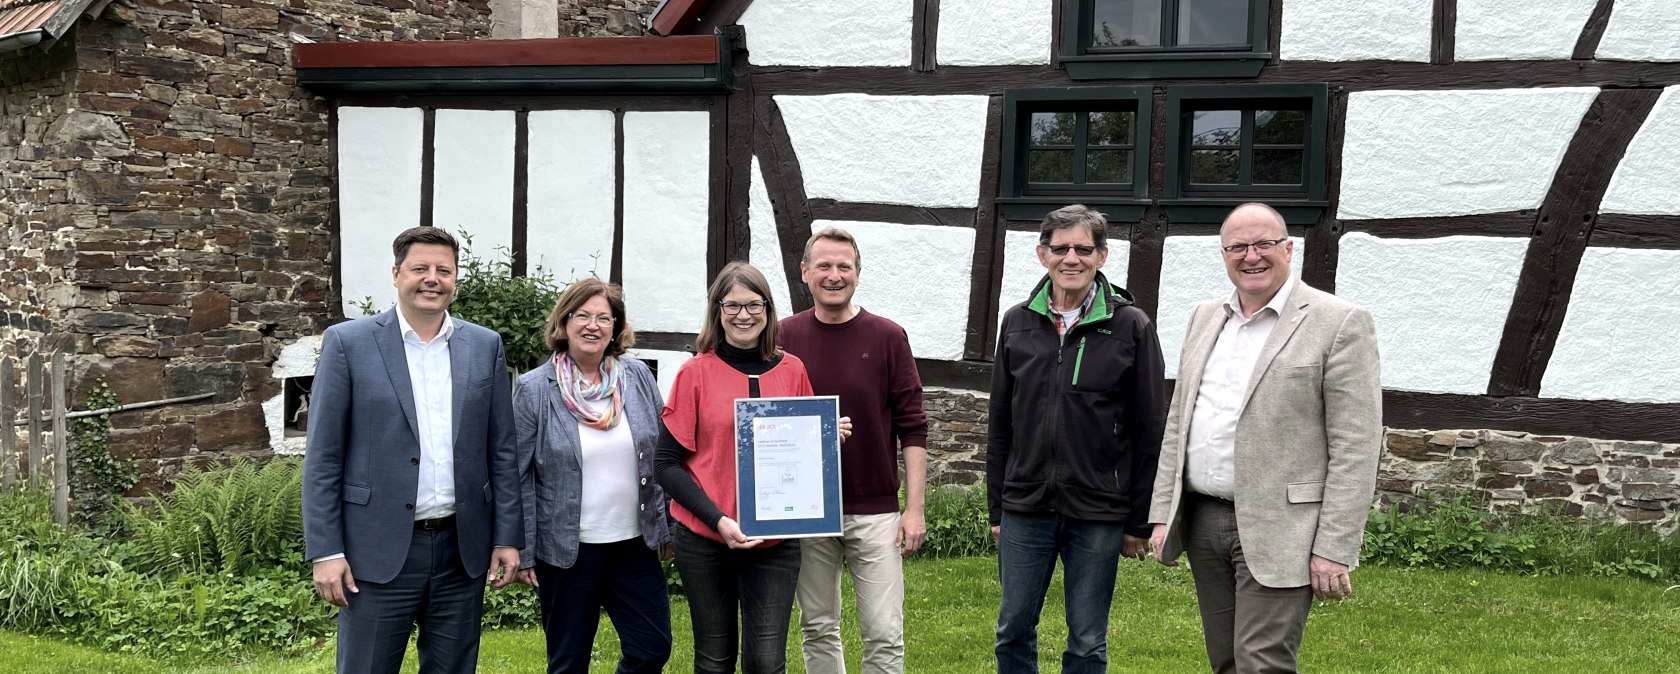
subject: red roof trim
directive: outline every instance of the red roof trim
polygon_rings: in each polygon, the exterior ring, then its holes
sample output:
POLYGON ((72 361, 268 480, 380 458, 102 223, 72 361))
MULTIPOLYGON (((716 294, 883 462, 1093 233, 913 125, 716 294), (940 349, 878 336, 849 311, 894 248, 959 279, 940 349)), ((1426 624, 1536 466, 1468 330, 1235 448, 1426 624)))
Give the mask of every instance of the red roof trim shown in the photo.
POLYGON ((715 35, 695 36, 502 40, 364 42, 344 42, 301 44, 295 45, 293 63, 295 68, 369 68, 642 65, 712 65, 720 62, 719 40, 715 35))
POLYGON ((669 36, 686 33, 712 4, 712 0, 664 0, 648 21, 650 32, 659 35, 669 36))

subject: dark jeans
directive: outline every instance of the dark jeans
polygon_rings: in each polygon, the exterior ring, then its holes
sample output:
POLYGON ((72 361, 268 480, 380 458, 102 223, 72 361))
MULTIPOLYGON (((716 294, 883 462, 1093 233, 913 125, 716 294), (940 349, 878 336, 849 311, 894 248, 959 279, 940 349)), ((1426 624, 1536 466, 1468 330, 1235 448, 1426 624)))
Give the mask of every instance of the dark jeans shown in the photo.
POLYGON ((678 527, 675 534, 676 564, 685 588, 694 632, 695 672, 702 674, 725 674, 734 672, 738 644, 744 674, 778 674, 785 673, 787 638, 801 560, 798 540, 784 540, 774 546, 736 550, 678 527))
POLYGON ((423 674, 455 673, 471 674, 477 666, 485 580, 469 576, 460 559, 456 529, 452 526, 434 530, 413 529, 405 563, 398 575, 388 583, 357 582, 359 593, 346 593, 349 605, 338 612, 337 672, 396 674, 400 668, 411 632, 418 621, 419 671, 423 674))
POLYGON ((669 597, 657 552, 648 548, 641 537, 605 544, 580 543, 576 560, 570 568, 561 568, 539 561, 535 564, 547 649, 549 674, 587 674, 601 612, 604 608, 618 634, 621 651, 617 674, 658 674, 668 659, 672 648, 669 597))
POLYGON ((999 548, 999 573, 1002 591, 995 646, 999 674, 1037 673, 1038 669, 1036 629, 1058 556, 1062 559, 1064 574, 1065 615, 1069 640, 1062 656, 1062 673, 1105 672, 1107 661, 1107 627, 1124 532, 1122 523, 1084 520, 1049 514, 1028 514, 1005 511, 1002 515, 999 548))

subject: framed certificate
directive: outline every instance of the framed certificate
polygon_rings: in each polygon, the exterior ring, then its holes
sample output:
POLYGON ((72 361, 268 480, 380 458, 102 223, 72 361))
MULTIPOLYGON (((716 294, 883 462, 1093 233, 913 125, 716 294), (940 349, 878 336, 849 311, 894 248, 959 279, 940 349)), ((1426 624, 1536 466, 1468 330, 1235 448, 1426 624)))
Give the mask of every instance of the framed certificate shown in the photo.
POLYGON ((841 532, 840 446, 838 396, 736 399, 735 431, 738 522, 744 534, 751 538, 790 538, 839 536, 841 532))

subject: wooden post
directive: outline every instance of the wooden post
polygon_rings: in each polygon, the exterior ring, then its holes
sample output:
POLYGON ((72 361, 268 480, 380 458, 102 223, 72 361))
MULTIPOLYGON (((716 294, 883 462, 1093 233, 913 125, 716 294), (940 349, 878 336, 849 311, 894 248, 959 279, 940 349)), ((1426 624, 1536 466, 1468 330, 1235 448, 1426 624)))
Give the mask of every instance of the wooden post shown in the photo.
POLYGON ((16 430, 11 421, 14 415, 11 401, 14 394, 14 377, 12 369, 12 357, 0 357, 0 428, 0 456, 0 462, 3 462, 3 475, 1 484, 8 486, 16 482, 18 475, 18 460, 15 443, 16 430))
POLYGON ((41 471, 43 455, 41 420, 43 404, 42 395, 43 369, 39 353, 34 353, 27 358, 27 380, 28 448, 26 472, 29 487, 34 488, 42 486, 41 471))
POLYGON ((66 419, 67 403, 66 359, 62 351, 53 355, 51 371, 52 382, 53 484, 53 516, 56 523, 62 526, 69 524, 68 444, 66 419))

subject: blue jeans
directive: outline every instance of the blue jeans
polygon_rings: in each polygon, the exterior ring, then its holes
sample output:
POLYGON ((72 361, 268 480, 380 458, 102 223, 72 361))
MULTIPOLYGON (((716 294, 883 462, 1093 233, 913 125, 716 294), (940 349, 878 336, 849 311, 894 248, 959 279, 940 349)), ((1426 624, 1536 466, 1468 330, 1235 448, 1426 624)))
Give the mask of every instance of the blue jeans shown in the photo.
POLYGON ((1124 531, 1123 523, 1076 519, 1052 514, 1030 514, 1005 511, 1002 516, 999 546, 999 574, 1002 590, 995 646, 999 674, 1038 673, 1037 646, 1037 626, 1058 556, 1062 560, 1064 575, 1065 616, 1069 640, 1062 656, 1062 673, 1104 673, 1107 662, 1107 629, 1124 531))
POLYGON ((800 541, 788 538, 775 545, 736 550, 678 526, 675 533, 676 563, 687 596, 694 636, 694 671, 698 674, 726 674, 736 672, 737 655, 744 674, 781 674, 786 671, 786 654, 789 626, 801 561, 800 541))

